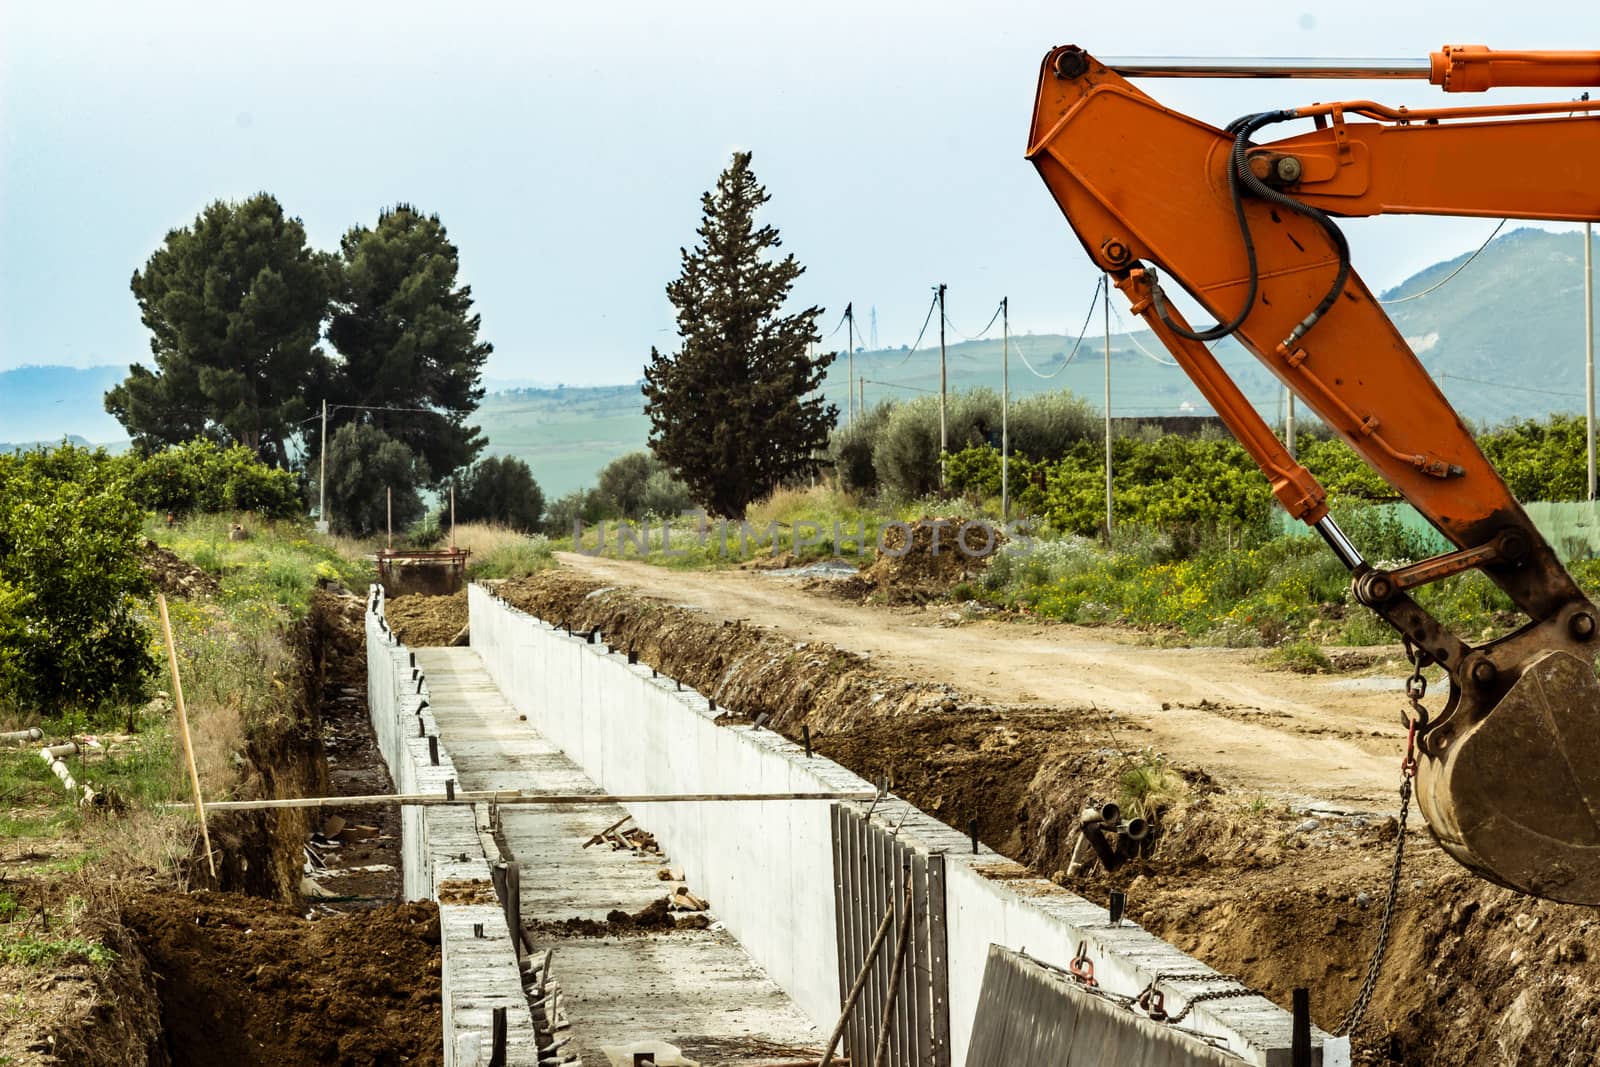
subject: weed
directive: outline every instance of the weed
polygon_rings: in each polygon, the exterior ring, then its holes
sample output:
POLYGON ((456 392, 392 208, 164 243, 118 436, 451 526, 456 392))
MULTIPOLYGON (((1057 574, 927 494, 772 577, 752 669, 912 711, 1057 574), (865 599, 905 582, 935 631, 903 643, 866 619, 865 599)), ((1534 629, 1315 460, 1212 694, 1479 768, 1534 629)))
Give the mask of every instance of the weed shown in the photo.
POLYGON ((1316 643, 1306 640, 1293 640, 1285 643, 1272 651, 1268 658, 1271 663, 1278 668, 1305 674, 1325 673, 1332 670, 1332 664, 1329 658, 1316 643))
POLYGON ((0 961, 18 966, 39 967, 53 964, 62 959, 80 958, 96 965, 105 965, 117 960, 117 953, 100 943, 80 937, 51 938, 29 935, 10 939, 0 939, 0 961))
POLYGON ((1165 758, 1149 747, 1141 751, 1137 760, 1131 761, 1119 777, 1119 802, 1126 818, 1142 818, 1152 822, 1182 805, 1188 798, 1188 786, 1184 779, 1169 766, 1165 758))

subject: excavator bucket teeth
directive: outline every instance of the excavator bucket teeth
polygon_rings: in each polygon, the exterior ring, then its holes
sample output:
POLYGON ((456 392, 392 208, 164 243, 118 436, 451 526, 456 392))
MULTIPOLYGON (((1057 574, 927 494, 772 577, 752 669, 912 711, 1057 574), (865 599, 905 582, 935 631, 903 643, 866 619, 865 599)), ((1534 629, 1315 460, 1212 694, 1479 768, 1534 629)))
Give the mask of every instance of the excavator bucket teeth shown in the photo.
POLYGON ((1590 663, 1565 651, 1550 651, 1533 662, 1491 712, 1454 738, 1442 755, 1424 756, 1418 769, 1417 803, 1441 845, 1459 862, 1503 886, 1539 897, 1575 904, 1600 905, 1600 684, 1590 663))

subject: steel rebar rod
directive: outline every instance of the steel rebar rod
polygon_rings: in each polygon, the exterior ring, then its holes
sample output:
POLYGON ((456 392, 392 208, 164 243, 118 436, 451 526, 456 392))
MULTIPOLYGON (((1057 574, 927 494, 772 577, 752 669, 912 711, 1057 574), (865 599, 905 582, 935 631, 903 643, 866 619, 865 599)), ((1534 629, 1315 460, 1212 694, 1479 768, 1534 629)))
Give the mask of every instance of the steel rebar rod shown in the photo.
MULTIPOLYGON (((453 798, 442 794, 401 794, 206 802, 206 811, 232 811, 322 807, 326 806, 355 807, 395 804, 425 806, 486 803, 502 805, 585 805, 594 806, 625 803, 700 803, 790 801, 871 801, 878 795, 870 791, 847 792, 697 793, 673 794, 542 794, 513 791, 457 791, 453 798)), ((181 804, 170 804, 166 806, 188 806, 181 804)))

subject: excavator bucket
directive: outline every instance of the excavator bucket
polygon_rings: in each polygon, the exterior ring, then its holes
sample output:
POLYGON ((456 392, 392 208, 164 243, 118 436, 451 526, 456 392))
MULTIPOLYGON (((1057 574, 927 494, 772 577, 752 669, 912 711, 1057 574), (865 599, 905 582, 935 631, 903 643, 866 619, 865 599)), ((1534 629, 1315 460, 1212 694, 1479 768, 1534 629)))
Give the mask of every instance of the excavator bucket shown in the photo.
POLYGON ((1561 902, 1600 905, 1600 684, 1590 663, 1566 651, 1549 651, 1532 662, 1497 706, 1451 741, 1445 752, 1421 758, 1416 789, 1419 805, 1437 840, 1455 859, 1489 879, 1514 890, 1561 902))

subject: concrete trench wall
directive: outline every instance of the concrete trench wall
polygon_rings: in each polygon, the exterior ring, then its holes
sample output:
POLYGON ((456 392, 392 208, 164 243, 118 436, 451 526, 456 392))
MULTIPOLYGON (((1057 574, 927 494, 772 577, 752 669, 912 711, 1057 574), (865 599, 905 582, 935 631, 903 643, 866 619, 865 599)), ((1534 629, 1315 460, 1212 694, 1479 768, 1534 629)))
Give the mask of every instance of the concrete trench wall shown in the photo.
MULTIPOLYGON (((828 759, 806 757, 800 747, 776 734, 746 725, 719 725, 706 697, 581 637, 568 635, 473 585, 469 591, 471 643, 509 701, 606 791, 616 793, 871 791, 872 785, 828 759)), ((831 830, 827 802, 634 804, 630 806, 738 940, 824 1032, 833 1027, 840 1005, 831 830)), ((952 1063, 964 1064, 990 944, 1018 950, 1063 968, 1084 944, 1102 987, 1131 997, 1157 974, 1216 975, 1211 969, 1131 923, 1111 926, 1105 910, 1042 879, 1014 877, 1016 866, 984 847, 975 854, 967 837, 893 797, 880 804, 873 818, 929 849, 946 853, 946 902, 952 1063), (986 874, 1009 868, 1003 882, 986 874)), ((1248 1063, 1288 1067, 1292 1038, 1292 1017, 1263 997, 1247 996, 1198 1004, 1184 1026, 1224 1042, 1248 1063)), ((1348 1043, 1313 1030, 1313 1063, 1334 1067, 1348 1062, 1348 1043)), ((1215 982, 1164 981, 1171 1010, 1187 1000, 1187 994, 1220 988, 1215 982)))
MULTIPOLYGON (((475 1067, 489 1062, 493 1009, 507 1008, 507 1067, 536 1067, 538 1060, 533 1021, 523 989, 512 934, 494 894, 489 862, 479 838, 476 809, 470 805, 409 806, 402 806, 403 893, 407 899, 439 901, 444 1061, 447 1067, 475 1067), (482 938, 474 931, 481 924, 482 938)), ((442 794, 457 775, 447 751, 439 745, 437 766, 433 764, 428 736, 438 737, 438 728, 428 707, 427 680, 413 667, 410 651, 389 632, 383 619, 383 591, 375 585, 370 592, 366 617, 369 711, 380 749, 399 794, 442 794)))

